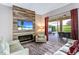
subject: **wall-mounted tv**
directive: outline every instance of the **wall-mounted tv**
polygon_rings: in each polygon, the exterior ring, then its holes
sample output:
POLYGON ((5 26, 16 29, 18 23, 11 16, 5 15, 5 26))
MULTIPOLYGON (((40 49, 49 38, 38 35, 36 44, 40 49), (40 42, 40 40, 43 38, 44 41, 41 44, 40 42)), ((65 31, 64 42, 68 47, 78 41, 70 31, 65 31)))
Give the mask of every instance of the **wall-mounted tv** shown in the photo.
POLYGON ((18 20, 17 22, 18 30, 33 30, 33 22, 31 21, 22 20, 18 20))

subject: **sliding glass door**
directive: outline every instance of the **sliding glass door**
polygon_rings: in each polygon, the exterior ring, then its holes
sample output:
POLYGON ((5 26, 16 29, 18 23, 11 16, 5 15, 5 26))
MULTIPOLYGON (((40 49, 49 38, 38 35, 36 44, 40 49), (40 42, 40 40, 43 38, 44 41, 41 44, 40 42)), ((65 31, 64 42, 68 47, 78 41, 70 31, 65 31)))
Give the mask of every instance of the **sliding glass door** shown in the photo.
POLYGON ((61 20, 58 20, 50 22, 49 23, 48 31, 49 35, 49 37, 55 38, 53 39, 57 39, 61 38, 59 39, 66 38, 71 38, 72 37, 71 34, 71 19, 65 19, 61 20), (51 35, 52 35, 53 36, 51 36, 51 35))
POLYGON ((66 20, 62 20, 62 30, 63 36, 61 37, 71 38, 71 19, 64 19, 66 20))
POLYGON ((58 34, 59 31, 60 33, 60 21, 51 21, 53 22, 49 22, 48 30, 49 36, 48 34, 49 38, 49 41, 57 41, 59 37, 58 34))
POLYGON ((63 20, 62 23, 62 32, 71 32, 71 19, 65 19, 67 20, 63 20))

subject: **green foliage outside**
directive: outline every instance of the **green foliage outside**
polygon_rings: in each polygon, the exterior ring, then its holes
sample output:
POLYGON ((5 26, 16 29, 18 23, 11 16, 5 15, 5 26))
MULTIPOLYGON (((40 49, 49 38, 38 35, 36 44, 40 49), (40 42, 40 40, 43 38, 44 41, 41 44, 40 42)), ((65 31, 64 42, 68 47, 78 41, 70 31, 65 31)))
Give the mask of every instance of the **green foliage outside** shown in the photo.
POLYGON ((71 26, 69 25, 65 25, 61 28, 63 28, 63 32, 71 32, 71 26))
POLYGON ((56 26, 50 26, 48 27, 52 29, 52 32, 56 31, 56 26))
MULTIPOLYGON (((62 31, 65 32, 71 32, 71 26, 69 25, 63 25, 62 27, 62 31)), ((58 28, 55 26, 49 26, 49 28, 52 28, 52 32, 56 31, 60 32, 60 26, 58 26, 58 28)))

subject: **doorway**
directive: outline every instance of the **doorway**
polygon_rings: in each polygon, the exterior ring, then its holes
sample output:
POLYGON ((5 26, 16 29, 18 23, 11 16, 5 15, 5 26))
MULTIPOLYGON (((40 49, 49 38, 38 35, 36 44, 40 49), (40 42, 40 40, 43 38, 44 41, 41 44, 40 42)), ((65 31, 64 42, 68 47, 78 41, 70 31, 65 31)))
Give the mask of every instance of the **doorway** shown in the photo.
POLYGON ((59 37, 58 33, 60 30, 60 22, 58 21, 51 21, 53 22, 49 22, 48 25, 48 40, 51 41, 58 41, 59 37), (53 38, 54 38, 54 39, 53 40, 53 38))

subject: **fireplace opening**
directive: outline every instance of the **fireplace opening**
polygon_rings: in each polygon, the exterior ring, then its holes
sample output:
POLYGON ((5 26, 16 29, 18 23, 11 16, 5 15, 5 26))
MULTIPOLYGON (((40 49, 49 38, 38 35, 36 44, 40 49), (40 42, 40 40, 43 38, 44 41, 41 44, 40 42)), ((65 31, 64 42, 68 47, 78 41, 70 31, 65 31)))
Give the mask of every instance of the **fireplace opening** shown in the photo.
POLYGON ((34 39, 33 34, 28 34, 30 35, 26 35, 18 36, 18 38, 21 43, 24 42, 29 42, 34 41, 34 39))

